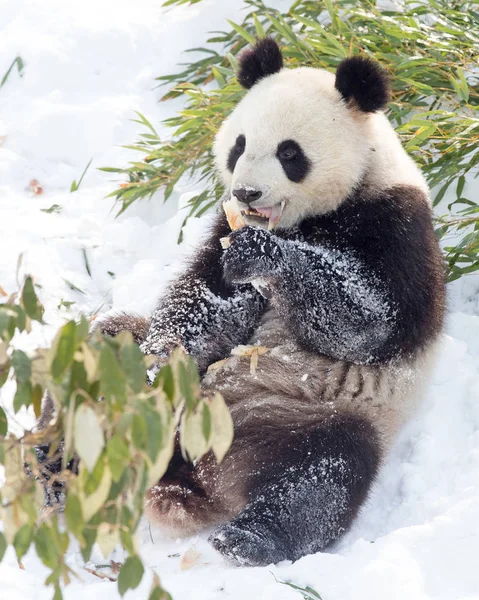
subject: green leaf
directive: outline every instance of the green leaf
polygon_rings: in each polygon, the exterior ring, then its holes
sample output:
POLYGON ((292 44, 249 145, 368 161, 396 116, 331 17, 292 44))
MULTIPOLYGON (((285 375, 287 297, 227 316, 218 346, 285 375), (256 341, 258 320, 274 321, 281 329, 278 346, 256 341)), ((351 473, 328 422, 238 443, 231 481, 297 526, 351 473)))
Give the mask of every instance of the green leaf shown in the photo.
MULTIPOLYGON (((14 319, 15 315, 14 311, 10 311, 4 307, 6 305, 0 305, 0 340, 4 340, 4 343, 12 338, 14 332, 10 332, 12 323, 14 325, 14 319), (6 336, 7 331, 10 335, 6 336)), ((4 362, 2 359, 2 364, 4 362)))
POLYGON ((19 562, 28 550, 31 544, 33 536, 33 526, 30 524, 25 524, 16 532, 13 543, 16 553, 19 562))
POLYGON ((0 562, 2 561, 6 551, 8 545, 5 537, 3 533, 1 531, 0 533, 0 562))
POLYGON ((250 44, 255 45, 256 41, 255 37, 247 32, 244 28, 239 25, 238 25, 232 21, 228 20, 228 22, 235 31, 245 40, 250 44))
POLYGON ((202 409, 202 427, 203 435, 206 441, 209 443, 212 429, 212 422, 211 411, 207 404, 204 401, 202 409))
POLYGON ((164 365, 160 370, 156 379, 156 383, 165 393, 171 402, 173 403, 175 398, 175 382, 172 367, 169 365, 164 365))
POLYGON ((107 452, 108 460, 112 474, 112 481, 119 482, 130 460, 129 449, 120 437, 121 436, 115 434, 108 442, 107 447, 107 452))
POLYGON ((88 257, 86 248, 82 247, 82 252, 85 268, 89 276, 92 277, 91 269, 88 257))
POLYGON ((133 392, 140 393, 145 385, 146 377, 146 373, 143 353, 139 349, 138 345, 132 342, 122 348, 120 354, 121 364, 126 377, 127 384, 133 392))
POLYGON ((100 365, 100 391, 103 396, 110 400, 115 400, 118 404, 122 405, 126 403, 126 377, 122 370, 113 350, 108 344, 104 344, 101 349, 99 367, 100 365))
POLYGON ((140 583, 144 573, 144 568, 140 558, 137 556, 129 556, 121 568, 118 579, 118 591, 122 597, 128 589, 136 589, 140 583))
POLYGON ((24 286, 22 292, 22 303, 28 316, 33 320, 42 321, 43 309, 42 305, 39 302, 35 292, 32 278, 30 276, 26 277, 24 286))
POLYGON ((53 204, 53 205, 46 209, 40 209, 40 211, 49 214, 54 213, 58 214, 61 212, 62 208, 61 206, 57 204, 53 204))
POLYGON ((14 68, 16 65, 17 67, 18 73, 21 78, 23 75, 24 64, 22 58, 18 55, 13 61, 0 82, 0 89, 4 86, 7 81, 10 74, 14 68))
POLYGON ((178 367, 178 374, 181 393, 185 401, 186 407, 191 410, 196 405, 197 399, 194 394, 192 389, 191 380, 186 366, 184 362, 179 362, 178 367))
POLYGON ((32 381, 28 380, 23 382, 18 383, 13 403, 13 407, 16 414, 23 406, 28 408, 32 401, 32 397, 33 391, 31 382, 32 381))
POLYGON ((304 600, 322 600, 322 597, 315 590, 308 586, 304 587, 304 588, 290 582, 285 582, 277 580, 276 581, 281 584, 287 586, 299 592, 302 596, 304 600))
POLYGON ((59 557, 56 551, 56 546, 52 531, 47 524, 43 523, 38 530, 35 537, 35 547, 38 556, 48 568, 53 569, 57 566, 59 557))
POLYGON ((90 160, 83 171, 79 180, 78 183, 74 180, 71 185, 70 189, 70 193, 73 192, 77 191, 80 186, 87 171, 91 164, 93 159, 90 159, 90 160))
POLYGON ((54 380, 59 383, 65 372, 72 363, 74 354, 76 348, 75 343, 76 329, 76 325, 74 321, 70 321, 63 326, 57 335, 54 343, 55 355, 52 362, 51 371, 54 380))
POLYGON ((148 407, 145 407, 144 412, 147 429, 147 451, 150 458, 154 463, 162 446, 163 440, 163 429, 161 416, 156 410, 152 410, 148 407))
POLYGON ((89 474, 83 466, 83 473, 81 464, 80 468, 80 472, 82 476, 80 483, 83 481, 84 491, 78 486, 79 498, 81 502, 84 519, 87 523, 98 511, 102 509, 109 495, 111 489, 112 479, 111 471, 108 465, 105 466, 104 459, 99 459, 93 472, 89 474))
POLYGON ((166 592, 159 584, 160 583, 155 583, 150 593, 148 600, 172 600, 172 599, 171 595, 166 592))
POLYGON ((147 431, 147 427, 146 422, 144 418, 138 414, 136 414, 133 419, 132 424, 132 440, 136 448, 140 449, 144 449, 146 447, 147 431))
POLYGON ((134 112, 138 115, 139 119, 133 119, 133 123, 134 122, 140 123, 146 126, 151 132, 154 137, 157 138, 159 137, 158 134, 155 129, 151 123, 143 114, 138 111, 134 112))
POLYGON ((30 380, 31 374, 31 361, 27 355, 23 351, 19 350, 14 350, 12 354, 11 363, 15 371, 16 379, 18 383, 24 383, 30 380))
POLYGON ((467 82, 464 73, 463 69, 459 68, 458 67, 457 72, 459 79, 460 96, 467 102, 469 99, 469 90, 467 82))
POLYGON ((70 491, 67 495, 67 498, 64 513, 65 518, 68 529, 80 542, 83 538, 82 533, 84 526, 82 510, 81 504, 79 498, 70 491))
POLYGON ((85 295, 85 292, 70 281, 64 278, 63 279, 63 280, 68 287, 73 291, 80 293, 80 294, 85 295))
POLYGON ((443 198, 449 187, 452 182, 452 180, 448 180, 440 189, 438 193, 436 195, 434 199, 433 205, 435 206, 440 203, 440 202, 443 198))
POLYGON ((4 436, 7 434, 8 428, 8 422, 6 414, 3 408, 1 406, 0 409, 0 436, 4 436))
POLYGON ((220 88, 224 87, 226 84, 226 82, 223 76, 217 68, 213 67, 212 68, 212 73, 217 83, 220 88))
POLYGON ((83 531, 83 538, 85 541, 85 546, 81 550, 82 558, 86 563, 90 558, 91 554, 96 538, 99 525, 101 521, 101 518, 99 514, 96 514, 89 522, 87 527, 83 531))
POLYGON ((258 18, 256 13, 253 13, 253 20, 255 27, 256 33, 258 38, 261 39, 265 37, 265 32, 264 28, 258 18))
POLYGON ((430 137, 436 130, 436 125, 432 124, 431 125, 419 127, 414 135, 408 142, 404 148, 409 149, 417 146, 430 137))
POLYGON ((44 392, 43 388, 37 383, 33 388, 31 396, 31 400, 33 405, 35 417, 39 419, 41 415, 41 405, 44 392))
MULTIPOLYGON (((0 365, 0 389, 5 384, 8 379, 9 374, 10 370, 10 364, 7 360, 7 362, 0 365)), ((0 344, 1 346, 1 341, 0 344)))

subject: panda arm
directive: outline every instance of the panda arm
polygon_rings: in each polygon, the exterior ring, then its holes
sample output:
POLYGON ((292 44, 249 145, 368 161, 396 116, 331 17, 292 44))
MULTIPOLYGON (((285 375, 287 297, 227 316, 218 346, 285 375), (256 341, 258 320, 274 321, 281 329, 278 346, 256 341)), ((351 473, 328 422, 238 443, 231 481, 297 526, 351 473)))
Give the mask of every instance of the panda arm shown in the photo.
POLYGON ((323 246, 282 239, 264 230, 247 227, 234 232, 231 236, 233 244, 226 250, 223 261, 226 280, 242 282, 260 279, 270 292, 272 303, 292 334, 301 345, 309 350, 344 360, 356 362, 369 362, 377 360, 395 327, 395 310, 386 283, 369 271, 357 256, 323 246))
POLYGON ((182 345, 196 360, 200 371, 204 371, 209 364, 228 355, 233 347, 246 342, 257 325, 265 307, 265 299, 248 283, 239 285, 226 283, 223 279, 221 262, 222 249, 219 239, 231 233, 225 218, 222 214, 216 221, 210 236, 196 253, 189 266, 172 284, 165 295, 161 298, 152 316, 148 333, 141 347, 143 352, 165 358, 173 348, 182 345))
POLYGON ((283 251, 283 264, 280 275, 271 281, 272 300, 282 318, 299 343, 305 348, 343 360, 361 363, 375 361, 380 357, 395 328, 395 311, 390 293, 385 282, 367 269, 360 259, 353 255, 329 248, 290 241, 280 240, 280 246, 283 251))
POLYGON ((329 221, 330 232, 335 231, 337 236, 334 248, 321 242, 323 235, 317 236, 312 230, 307 236, 308 244, 279 240, 283 261, 280 275, 271 280, 279 312, 299 343, 311 350, 353 362, 386 362, 399 356, 412 356, 436 339, 442 330, 445 310, 445 273, 443 257, 434 232, 431 207, 423 191, 413 186, 394 186, 375 198, 357 205, 346 206, 340 216, 333 216, 329 221), (343 250, 336 249, 340 237, 343 250))

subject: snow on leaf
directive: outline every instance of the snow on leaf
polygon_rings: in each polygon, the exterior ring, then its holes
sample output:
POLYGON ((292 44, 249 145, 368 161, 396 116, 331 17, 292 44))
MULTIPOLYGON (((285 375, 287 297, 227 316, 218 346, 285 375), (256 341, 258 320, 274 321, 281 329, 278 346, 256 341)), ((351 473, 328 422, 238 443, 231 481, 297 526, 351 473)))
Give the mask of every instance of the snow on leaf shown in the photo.
POLYGON ((88 471, 92 471, 105 445, 104 434, 94 410, 85 404, 82 404, 76 412, 74 422, 74 443, 75 449, 88 471))

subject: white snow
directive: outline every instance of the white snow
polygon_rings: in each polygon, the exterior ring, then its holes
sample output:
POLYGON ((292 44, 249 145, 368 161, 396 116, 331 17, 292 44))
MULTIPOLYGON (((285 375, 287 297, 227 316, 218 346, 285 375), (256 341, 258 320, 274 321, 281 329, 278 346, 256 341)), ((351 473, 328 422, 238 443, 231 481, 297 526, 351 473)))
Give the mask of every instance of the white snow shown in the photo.
MULTIPOLYGON (((103 199, 114 187, 110 176, 94 169, 101 166, 122 166, 135 156, 118 145, 132 143, 140 127, 129 121, 139 109, 155 124, 173 112, 177 103, 157 104, 161 92, 153 89, 155 76, 174 71, 184 49, 205 44, 206 32, 227 27, 225 19, 241 20, 241 0, 212 0, 164 11, 159 0, 46 0, 0 0, 0 78, 18 54, 26 63, 23 79, 14 70, 0 94, 0 285, 9 293, 17 289, 17 262, 20 255, 19 280, 30 272, 39 285, 49 327, 16 342, 25 349, 48 342, 59 324, 81 311, 90 314, 115 308, 148 313, 190 246, 198 240, 208 218, 188 222, 183 246, 175 244, 184 213, 177 213, 179 192, 163 206, 161 195, 134 206, 116 220, 111 200, 103 199), (72 181, 78 178, 91 157, 93 162, 78 192, 68 193, 72 181), (38 179, 45 192, 37 197, 28 191, 31 179, 38 179), (39 211, 56 204, 62 207, 59 215, 39 211), (61 299, 74 303, 70 309, 57 307, 61 299), (86 271, 83 248, 88 256, 92 277, 86 271), (84 295, 69 288, 66 279, 82 290, 84 295)), ((423 408, 402 433, 366 507, 350 533, 331 552, 305 557, 296 563, 253 569, 238 569, 226 565, 207 544, 205 535, 191 540, 166 540, 145 522, 140 533, 142 557, 177 600, 254 599, 289 600, 301 596, 275 579, 314 587, 324 600, 477 600, 479 596, 479 326, 479 276, 471 276, 452 286, 450 315, 437 366, 423 408), (181 572, 180 556, 194 545, 201 555, 193 567, 181 572)), ((47 573, 33 551, 24 558, 25 571, 20 570, 11 549, 0 566, 0 600, 43 600, 52 597, 52 590, 40 587, 47 573)), ((100 580, 84 571, 77 547, 70 548, 68 560, 81 577, 65 590, 66 600, 112 600, 118 598, 116 584, 100 580)), ((146 598, 151 578, 151 570, 140 588, 126 595, 127 600, 146 598)), ((2 404, 10 408, 13 390, 8 384, 3 392, 2 404)), ((31 415, 19 414, 18 423, 31 423, 31 415)), ((285 9, 289 1, 275 0, 274 5, 285 9)))

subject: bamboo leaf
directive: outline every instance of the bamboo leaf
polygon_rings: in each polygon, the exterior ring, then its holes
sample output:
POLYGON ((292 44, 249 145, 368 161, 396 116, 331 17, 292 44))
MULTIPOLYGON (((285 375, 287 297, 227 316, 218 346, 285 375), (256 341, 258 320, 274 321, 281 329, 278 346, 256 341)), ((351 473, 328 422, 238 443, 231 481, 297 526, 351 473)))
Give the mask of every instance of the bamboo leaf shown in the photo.
POLYGON ((217 392, 210 401, 210 406, 212 422, 212 431, 211 446, 218 462, 221 462, 229 449, 233 440, 233 424, 231 416, 221 395, 217 392))
POLYGON ((97 461, 100 456, 105 444, 104 433, 94 410, 85 404, 81 404, 78 408, 75 414, 74 423, 74 443, 76 451, 90 473, 95 466, 97 461))
POLYGON ((118 591, 122 597, 128 589, 136 589, 140 583, 144 573, 144 568, 139 556, 129 556, 121 568, 118 580, 118 591))
POLYGON ((249 33, 242 27, 238 25, 232 21, 228 20, 228 22, 233 29, 246 41, 253 46, 256 42, 255 37, 249 33))

